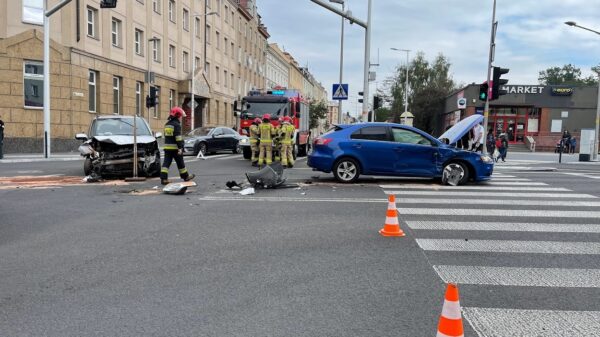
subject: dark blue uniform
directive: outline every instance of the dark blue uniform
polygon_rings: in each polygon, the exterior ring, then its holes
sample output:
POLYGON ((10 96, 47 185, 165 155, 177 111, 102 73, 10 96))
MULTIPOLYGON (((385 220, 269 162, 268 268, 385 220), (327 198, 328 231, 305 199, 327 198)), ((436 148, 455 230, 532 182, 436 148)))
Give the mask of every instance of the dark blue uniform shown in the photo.
POLYGON ((170 116, 165 126, 164 131, 165 140, 164 151, 164 159, 160 176, 162 181, 166 181, 168 178, 168 174, 169 168, 174 158, 179 170, 180 177, 184 180, 188 180, 189 174, 185 166, 182 153, 184 146, 183 136, 181 132, 181 125, 178 118, 170 116))

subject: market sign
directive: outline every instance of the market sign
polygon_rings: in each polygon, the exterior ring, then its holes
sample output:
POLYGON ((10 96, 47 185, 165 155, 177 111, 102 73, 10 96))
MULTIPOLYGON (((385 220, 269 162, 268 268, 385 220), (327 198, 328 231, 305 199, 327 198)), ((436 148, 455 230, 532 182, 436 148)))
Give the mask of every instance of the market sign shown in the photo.
POLYGON ((554 96, 571 96, 573 92, 573 88, 567 87, 553 87, 551 91, 551 95, 554 96))
POLYGON ((500 89, 505 90, 506 90, 507 94, 543 94, 544 88, 546 87, 542 86, 528 86, 510 85, 508 86, 504 86, 500 89))

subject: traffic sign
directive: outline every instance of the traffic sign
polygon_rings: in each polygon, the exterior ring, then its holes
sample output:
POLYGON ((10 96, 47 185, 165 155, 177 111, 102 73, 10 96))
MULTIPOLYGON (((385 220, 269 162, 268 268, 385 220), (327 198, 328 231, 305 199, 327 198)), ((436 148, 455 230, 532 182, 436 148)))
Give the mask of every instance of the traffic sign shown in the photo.
POLYGON ((348 98, 348 88, 349 88, 348 84, 333 84, 333 95, 332 99, 335 100, 347 100, 348 98))

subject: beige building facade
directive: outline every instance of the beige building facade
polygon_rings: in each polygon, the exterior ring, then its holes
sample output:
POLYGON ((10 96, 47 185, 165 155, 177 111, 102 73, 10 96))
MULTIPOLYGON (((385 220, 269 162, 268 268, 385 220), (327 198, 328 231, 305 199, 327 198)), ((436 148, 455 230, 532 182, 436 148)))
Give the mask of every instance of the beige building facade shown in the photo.
MULTIPOLYGON (((184 129, 191 129, 191 83, 193 79, 197 106, 194 112, 195 126, 236 125, 232 106, 235 99, 249 88, 262 88, 265 84, 264 72, 268 33, 265 27, 260 23, 255 4, 249 1, 217 0, 120 0, 116 9, 100 9, 99 0, 80 0, 71 2, 51 17, 51 46, 50 81, 52 151, 76 151, 78 142, 72 139, 77 132, 86 132, 91 120, 98 115, 110 114, 131 115, 138 113, 148 121, 153 131, 161 130, 172 106, 181 105, 188 111, 188 117, 184 122, 184 129), (149 109, 145 107, 146 97, 151 86, 158 90, 158 107, 149 109), (152 84, 145 82, 148 68, 155 76, 152 84), (197 69, 192 77, 192 61, 197 69)), ((5 152, 43 152, 43 49, 42 0, 0 1, 0 115, 5 123, 5 152)), ((48 0, 50 8, 61 0, 48 0)))

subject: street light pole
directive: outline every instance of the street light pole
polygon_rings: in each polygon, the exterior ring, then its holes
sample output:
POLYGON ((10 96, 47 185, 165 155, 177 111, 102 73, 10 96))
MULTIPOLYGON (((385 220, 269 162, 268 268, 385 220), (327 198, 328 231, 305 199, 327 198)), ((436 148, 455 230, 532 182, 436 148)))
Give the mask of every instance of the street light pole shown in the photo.
POLYGON ((405 111, 403 112, 408 112, 408 95, 409 75, 409 54, 410 50, 406 49, 402 49, 392 48, 390 49, 397 51, 402 51, 407 53, 406 64, 406 77, 404 101, 405 111))
MULTIPOLYGON (((345 21, 344 17, 341 17, 341 37, 340 60, 340 70, 339 83, 341 87, 343 80, 343 65, 344 43, 344 31, 345 27, 344 22, 345 21)), ((342 110, 343 112, 342 104, 343 100, 338 98, 338 124, 342 124, 342 110)), ((342 12, 345 12, 345 0, 330 0, 330 2, 337 3, 342 5, 342 12)))
MULTIPOLYGON (((490 94, 492 86, 490 82, 491 79, 492 63, 494 56, 494 49, 495 31, 496 23, 495 19, 496 15, 496 0, 494 0, 493 5, 493 11, 490 42, 489 49, 489 58, 487 67, 487 82, 489 89, 486 95, 486 99, 484 109, 484 126, 482 135, 484 142, 486 142, 487 136, 488 125, 490 100, 490 94)), ((488 154, 487 150, 487 146, 483 146, 482 153, 484 155, 488 154)))
MULTIPOLYGON (((195 26, 192 36, 191 49, 192 58, 191 81, 191 100, 190 105, 191 113, 191 117, 190 121, 191 125, 191 130, 195 129, 195 104, 196 106, 195 97, 195 74, 196 70, 195 53, 195 43, 197 31, 195 26)), ((192 17, 194 20, 198 17, 204 16, 205 20, 205 27, 206 25, 206 16, 217 14, 217 12, 213 12, 202 14, 193 15, 192 17)), ((204 53, 205 63, 206 61, 206 27, 205 29, 205 39, 204 44, 205 48, 204 53)), ((205 123, 204 116, 203 118, 203 123, 205 123)), ((193 24, 195 25, 195 20, 193 24)), ((200 27, 197 28, 200 29, 200 27)))
MULTIPOLYGON (((599 77, 598 92, 597 105, 597 109, 595 121, 595 128, 594 143, 592 157, 593 162, 598 160, 599 143, 600 123, 600 69, 597 69, 596 71, 599 77)), ((589 28, 578 25, 577 22, 569 21, 564 23, 570 26, 575 27, 592 32, 596 34, 600 35, 600 32, 589 28)))

